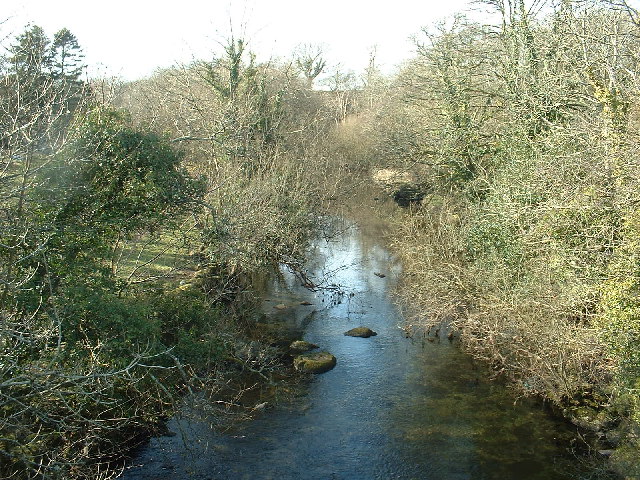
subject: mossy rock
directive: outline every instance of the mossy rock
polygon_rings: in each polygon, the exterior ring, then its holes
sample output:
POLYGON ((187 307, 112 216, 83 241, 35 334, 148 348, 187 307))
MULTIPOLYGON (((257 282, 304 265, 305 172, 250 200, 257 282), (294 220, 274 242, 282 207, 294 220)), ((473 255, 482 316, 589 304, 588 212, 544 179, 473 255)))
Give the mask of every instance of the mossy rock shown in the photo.
POLYGON ((594 432, 598 432, 603 430, 607 423, 606 412, 598 412, 596 409, 583 405, 565 411, 565 416, 575 425, 583 429, 594 432))
POLYGON ((294 367, 299 371, 306 373, 312 373, 317 374, 326 372, 334 368, 337 362, 336 357, 327 352, 318 352, 315 353, 300 355, 294 358, 294 367))
POLYGON ((318 345, 302 340, 296 340, 291 343, 289 347, 291 351, 300 353, 307 352, 314 349, 319 348, 318 345))
POLYGON ((377 335, 377 333, 369 328, 367 327, 360 326, 352 329, 344 333, 344 335, 348 336, 366 338, 377 335))

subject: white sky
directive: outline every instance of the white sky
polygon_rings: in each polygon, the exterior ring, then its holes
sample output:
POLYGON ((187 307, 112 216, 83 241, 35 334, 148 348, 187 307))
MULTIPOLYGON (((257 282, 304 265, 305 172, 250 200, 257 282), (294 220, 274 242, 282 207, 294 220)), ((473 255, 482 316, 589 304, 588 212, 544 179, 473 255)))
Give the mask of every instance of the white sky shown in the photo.
POLYGON ((218 43, 227 36, 232 22, 236 34, 243 32, 261 61, 273 56, 288 57, 296 46, 305 43, 324 44, 328 62, 333 66, 339 63, 346 70, 361 72, 366 65, 371 48, 377 45, 377 60, 387 73, 402 61, 412 56, 413 48, 409 38, 423 27, 468 7, 468 0, 430 0, 327 0, 312 2, 301 0, 162 0, 113 0, 109 1, 65 0, 0 0, 0 20, 9 19, 0 29, 3 35, 20 33, 27 21, 42 26, 49 36, 64 26, 77 36, 92 74, 111 75, 132 79, 150 75, 156 68, 169 66, 177 62, 187 62, 194 58, 208 59, 221 50, 218 43))

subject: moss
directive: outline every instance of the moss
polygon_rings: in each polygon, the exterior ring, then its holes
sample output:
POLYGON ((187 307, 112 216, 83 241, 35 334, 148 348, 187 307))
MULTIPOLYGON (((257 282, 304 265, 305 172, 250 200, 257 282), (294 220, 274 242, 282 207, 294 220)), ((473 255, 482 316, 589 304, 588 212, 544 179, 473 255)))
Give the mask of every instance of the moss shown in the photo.
POLYGON ((327 352, 318 352, 316 353, 301 355, 294 358, 294 367, 301 372, 318 374, 320 373, 324 373, 334 368, 337 363, 336 357, 327 352))
POLYGON ((377 335, 377 333, 366 327, 360 326, 362 327, 357 327, 350 330, 344 333, 344 335, 349 336, 356 337, 369 338, 369 337, 377 335))
POLYGON ((640 449, 638 445, 626 444, 616 449, 610 458, 610 465, 613 470, 625 478, 625 480, 640 480, 640 449))
POLYGON ((296 340, 291 343, 289 347, 291 351, 302 353, 318 348, 318 345, 313 344, 309 342, 302 340, 296 340))

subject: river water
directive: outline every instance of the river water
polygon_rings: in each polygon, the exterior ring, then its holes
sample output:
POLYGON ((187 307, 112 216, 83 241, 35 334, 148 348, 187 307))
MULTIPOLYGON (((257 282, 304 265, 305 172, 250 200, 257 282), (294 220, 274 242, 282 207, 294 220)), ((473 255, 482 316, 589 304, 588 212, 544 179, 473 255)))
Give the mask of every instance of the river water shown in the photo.
POLYGON ((285 273, 284 278, 272 286, 263 308, 273 322, 282 322, 304 332, 304 339, 317 344, 337 356, 337 366, 331 371, 313 377, 298 398, 275 407, 225 435, 208 429, 206 422, 184 419, 171 421, 169 427, 181 435, 151 439, 120 477, 127 480, 265 480, 269 479, 334 480, 388 480, 393 479, 472 480, 547 480, 588 478, 588 468, 568 451, 576 432, 565 423, 553 418, 538 405, 516 400, 502 385, 483 380, 486 374, 447 340, 432 342, 422 336, 405 338, 400 315, 390 296, 400 273, 400 265, 384 247, 377 233, 366 234, 353 225, 335 237, 315 242, 309 267, 315 278, 324 278, 342 293, 330 290, 314 293, 300 287, 293 276, 285 273), (368 339, 343 336, 344 331, 364 324, 379 334, 368 339), (273 308, 284 303, 287 309, 273 308), (314 305, 299 305, 306 300, 314 305))

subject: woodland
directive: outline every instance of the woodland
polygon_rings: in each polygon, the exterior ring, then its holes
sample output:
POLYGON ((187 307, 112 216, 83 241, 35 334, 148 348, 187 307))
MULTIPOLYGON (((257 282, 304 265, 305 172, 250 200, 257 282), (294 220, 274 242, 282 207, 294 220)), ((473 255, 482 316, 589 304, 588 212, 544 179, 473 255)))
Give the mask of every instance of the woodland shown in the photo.
POLYGON ((239 394, 231 380, 242 372, 271 385, 293 374, 276 347, 256 331, 257 278, 283 267, 302 273, 309 239, 328 228, 325 220, 383 169, 409 175, 421 198, 389 219, 389 246, 402 258, 403 278, 397 294, 406 314, 407 330, 455 332, 459 345, 512 387, 516 396, 538 397, 580 427, 602 437, 611 468, 627 478, 640 478, 640 25, 640 13, 624 0, 479 0, 495 21, 480 24, 461 15, 416 32, 414 56, 393 75, 381 74, 373 52, 365 72, 329 71, 323 49, 307 44, 287 58, 258 63, 245 38, 229 35, 208 59, 157 71, 152 77, 130 82, 85 78, 82 46, 67 28, 50 37, 35 24, 4 40, 0 64, 0 477, 20 479, 112 478, 127 450, 159 432, 185 396, 196 395, 216 419, 240 415, 221 400, 239 394))

